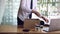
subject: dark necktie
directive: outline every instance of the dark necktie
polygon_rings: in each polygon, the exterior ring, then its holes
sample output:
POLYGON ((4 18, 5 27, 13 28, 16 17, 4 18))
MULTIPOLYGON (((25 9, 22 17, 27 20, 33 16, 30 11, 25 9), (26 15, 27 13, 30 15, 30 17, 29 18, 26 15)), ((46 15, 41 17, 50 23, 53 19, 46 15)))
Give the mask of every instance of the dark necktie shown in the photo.
MULTIPOLYGON (((31 0, 30 9, 34 8, 33 7, 33 0, 31 0)), ((30 20, 32 16, 32 12, 29 16, 30 20)))

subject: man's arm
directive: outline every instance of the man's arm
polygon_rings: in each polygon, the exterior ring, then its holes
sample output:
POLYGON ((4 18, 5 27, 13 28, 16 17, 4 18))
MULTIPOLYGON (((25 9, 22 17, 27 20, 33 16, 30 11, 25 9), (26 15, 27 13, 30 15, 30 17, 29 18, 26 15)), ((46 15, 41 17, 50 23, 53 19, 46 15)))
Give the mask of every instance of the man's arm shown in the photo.
POLYGON ((34 10, 32 10, 32 13, 36 14, 37 16, 41 18, 41 17, 40 13, 34 10))
POLYGON ((48 22, 48 19, 43 16, 40 16, 42 15, 38 12, 34 10, 32 10, 32 13, 36 14, 39 18, 41 18, 47 22, 48 22))

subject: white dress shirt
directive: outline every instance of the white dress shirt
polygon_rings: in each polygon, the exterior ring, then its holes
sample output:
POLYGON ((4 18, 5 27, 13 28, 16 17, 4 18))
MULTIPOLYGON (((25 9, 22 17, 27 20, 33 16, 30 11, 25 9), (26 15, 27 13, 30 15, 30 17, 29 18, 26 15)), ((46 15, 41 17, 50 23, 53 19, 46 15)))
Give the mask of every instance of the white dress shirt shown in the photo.
MULTIPOLYGON (((30 14, 32 10, 30 9, 31 1, 32 0, 21 0, 20 7, 18 14, 18 16, 23 22, 25 19, 29 19, 29 14, 30 14)), ((33 9, 37 9, 36 8, 37 3, 35 1, 37 0, 33 0, 33 9)))

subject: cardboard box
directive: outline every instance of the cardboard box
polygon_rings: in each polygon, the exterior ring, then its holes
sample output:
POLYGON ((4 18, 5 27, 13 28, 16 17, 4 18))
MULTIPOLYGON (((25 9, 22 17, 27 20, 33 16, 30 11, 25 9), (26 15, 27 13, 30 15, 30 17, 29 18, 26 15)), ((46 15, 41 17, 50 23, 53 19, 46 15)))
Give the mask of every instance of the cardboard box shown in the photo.
POLYGON ((35 28, 35 23, 40 24, 40 20, 38 19, 26 19, 24 22, 24 28, 30 29, 35 28))

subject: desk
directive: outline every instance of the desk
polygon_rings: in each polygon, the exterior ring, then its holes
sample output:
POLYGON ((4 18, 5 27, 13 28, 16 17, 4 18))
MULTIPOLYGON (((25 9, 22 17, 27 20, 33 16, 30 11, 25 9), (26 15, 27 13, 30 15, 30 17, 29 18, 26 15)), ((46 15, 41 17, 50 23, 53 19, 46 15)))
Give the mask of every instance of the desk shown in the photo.
MULTIPOLYGON (((12 33, 17 34, 15 33, 26 34, 37 34, 44 33, 46 33, 41 31, 41 32, 32 31, 28 32, 23 32, 23 30, 22 32, 23 28, 17 28, 17 26, 12 26, 4 25, 0 25, 0 32, 5 33, 12 33)), ((60 33, 60 31, 54 31, 52 32, 47 32, 50 33, 60 33)))
POLYGON ((8 33, 9 32, 17 32, 17 26, 5 25, 0 25, 0 32, 8 33))
POLYGON ((35 34, 46 33, 51 33, 55 34, 56 33, 60 33, 60 31, 55 31, 49 32, 45 32, 41 30, 40 32, 33 31, 25 32, 21 31, 24 29, 22 28, 18 28, 17 31, 18 33, 25 34, 35 34))
POLYGON ((35 31, 23 32, 21 28, 18 28, 17 32, 21 34, 39 34, 44 32, 37 32, 35 31))

